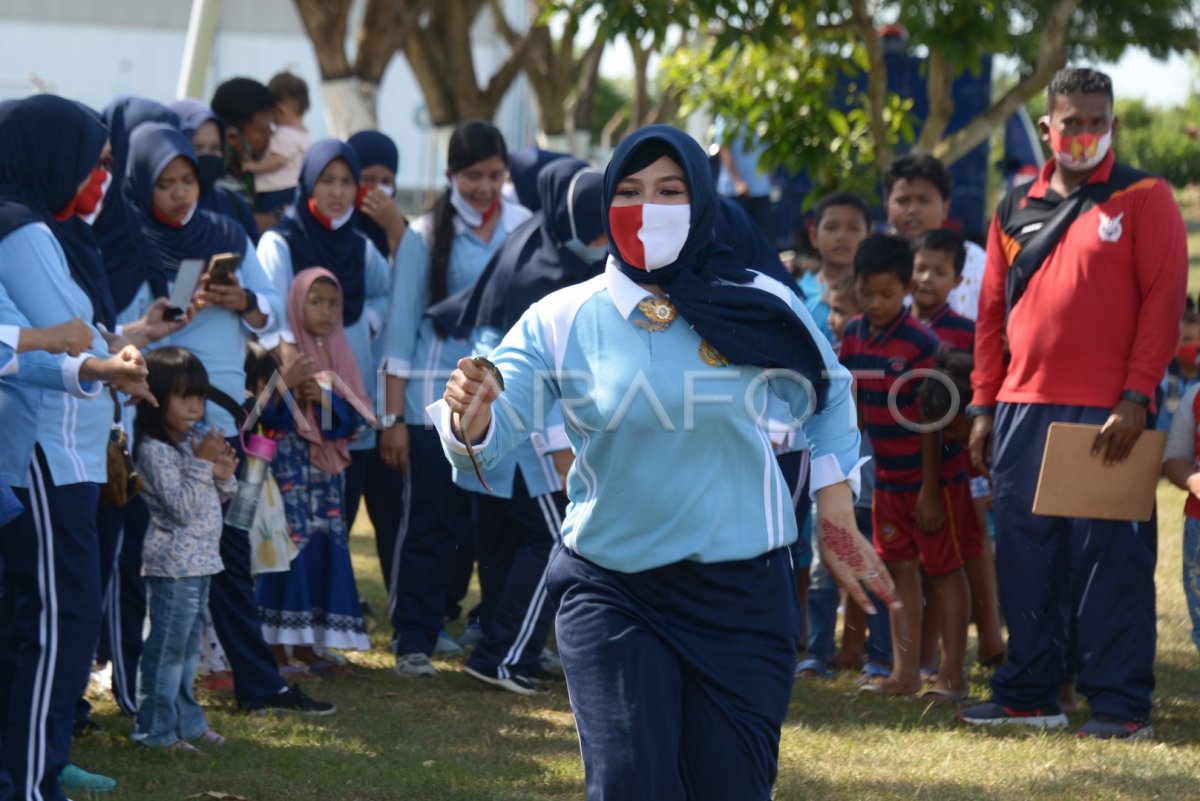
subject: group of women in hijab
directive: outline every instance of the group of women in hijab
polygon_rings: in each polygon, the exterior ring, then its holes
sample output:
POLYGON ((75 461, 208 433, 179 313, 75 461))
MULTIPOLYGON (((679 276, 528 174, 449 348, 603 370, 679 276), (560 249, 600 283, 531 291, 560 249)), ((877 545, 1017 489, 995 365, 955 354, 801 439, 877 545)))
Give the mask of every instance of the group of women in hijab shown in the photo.
MULTIPOLYGON (((859 448, 848 379, 797 298, 717 199, 702 149, 678 129, 652 125, 625 138, 602 176, 580 160, 533 155, 536 214, 505 196, 509 154, 499 130, 482 120, 461 125, 449 141, 446 189, 427 213, 408 224, 392 202, 399 153, 376 131, 317 143, 307 152, 292 212, 257 240, 239 200, 214 183, 222 121, 194 100, 168 108, 126 97, 96 115, 66 100, 43 97, 0 104, 0 412, 6 421, 0 475, 25 510, 0 533, 6 593, 2 739, 0 795, 59 797, 56 780, 67 759, 74 704, 82 691, 99 627, 101 557, 97 547, 97 492, 115 396, 97 401, 103 381, 131 396, 147 397, 139 347, 179 346, 198 356, 212 383, 205 423, 236 445, 247 388, 243 354, 251 338, 272 352, 291 393, 258 397, 261 431, 280 447, 276 473, 299 550, 291 571, 252 578, 246 532, 225 526, 209 605, 241 707, 333 711, 283 682, 279 672, 288 645, 315 671, 329 659, 311 647, 360 648, 367 645, 348 549, 348 531, 365 496, 387 588, 397 674, 436 676, 431 654, 460 647, 443 632, 478 559, 482 599, 474 614, 483 634, 463 670, 482 682, 526 695, 545 691, 543 649, 553 617, 593 799, 768 799, 775 778, 779 737, 790 694, 799 620, 789 548, 797 537, 791 497, 762 420, 782 416, 804 424, 822 555, 856 600, 869 605, 864 588, 890 599, 888 575, 854 527, 859 448), (238 266, 221 281, 203 278, 183 321, 165 320, 166 295, 184 260, 232 253, 238 266), (58 344, 69 353, 19 353, 20 335, 73 320, 85 328, 23 341, 58 344)), ((99 520, 117 532, 115 551, 129 552, 145 527, 134 503, 99 520)), ((114 630, 109 647, 116 662, 128 639, 114 630)), ((110 613, 127 599, 114 578, 110 613)))

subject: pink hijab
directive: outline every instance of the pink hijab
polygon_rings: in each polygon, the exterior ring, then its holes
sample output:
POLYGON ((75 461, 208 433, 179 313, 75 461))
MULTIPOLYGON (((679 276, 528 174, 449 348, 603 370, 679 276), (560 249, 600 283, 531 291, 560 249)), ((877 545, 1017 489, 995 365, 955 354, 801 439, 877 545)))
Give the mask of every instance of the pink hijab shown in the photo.
MULTIPOLYGON (((330 372, 340 380, 333 383, 343 397, 349 389, 353 396, 345 398, 357 407, 369 409, 361 373, 340 319, 335 329, 325 338, 317 338, 304 328, 304 307, 308 292, 315 281, 322 278, 331 280, 341 294, 341 287, 335 275, 325 268, 308 268, 296 275, 289 290, 287 301, 287 315, 298 349, 311 360, 317 372, 330 372)), ((297 433, 308 442, 311 462, 326 472, 339 475, 352 463, 347 439, 325 440, 320 431, 318 412, 313 406, 303 412, 309 424, 304 431, 300 425, 296 426, 297 433)))

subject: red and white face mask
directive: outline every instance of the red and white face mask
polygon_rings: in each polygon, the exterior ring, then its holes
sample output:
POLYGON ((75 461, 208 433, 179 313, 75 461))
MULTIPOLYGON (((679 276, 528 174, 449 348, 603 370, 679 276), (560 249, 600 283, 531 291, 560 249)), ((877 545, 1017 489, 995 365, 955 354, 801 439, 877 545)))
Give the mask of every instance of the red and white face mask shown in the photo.
POLYGON ((1092 133, 1065 135, 1052 127, 1049 130, 1049 140, 1056 162, 1068 170, 1079 171, 1091 169, 1100 163, 1108 153, 1112 142, 1112 128, 1102 134, 1092 133))
POLYGON ((86 216, 94 213, 103 197, 111 177, 109 173, 103 168, 97 167, 90 173, 88 182, 78 194, 72 199, 68 205, 53 215, 56 221, 64 221, 76 214, 86 216))
POLYGON ((651 271, 670 265, 676 261, 686 243, 690 230, 691 204, 670 205, 656 204, 643 204, 632 206, 610 206, 609 211, 609 222, 614 242, 623 261, 636 268, 651 271))

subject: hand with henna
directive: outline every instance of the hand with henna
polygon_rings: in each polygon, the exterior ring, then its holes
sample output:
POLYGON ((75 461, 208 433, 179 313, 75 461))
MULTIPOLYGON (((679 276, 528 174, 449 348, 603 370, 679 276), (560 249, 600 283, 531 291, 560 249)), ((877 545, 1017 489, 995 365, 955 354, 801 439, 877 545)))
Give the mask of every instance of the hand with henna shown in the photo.
POLYGON ((872 592, 891 608, 899 610, 900 604, 890 574, 870 543, 859 531, 854 517, 853 494, 848 484, 844 482, 819 489, 816 494, 817 512, 817 531, 816 542, 822 562, 837 582, 863 610, 872 615, 876 611, 866 592, 872 592))

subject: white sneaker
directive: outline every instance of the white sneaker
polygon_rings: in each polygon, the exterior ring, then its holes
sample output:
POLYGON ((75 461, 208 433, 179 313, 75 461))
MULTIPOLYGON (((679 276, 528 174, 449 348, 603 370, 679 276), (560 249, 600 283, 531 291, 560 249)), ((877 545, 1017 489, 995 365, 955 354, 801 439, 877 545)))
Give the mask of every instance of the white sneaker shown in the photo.
POLYGON ((439 634, 434 649, 434 654, 453 656, 464 654, 463 648, 447 631, 443 630, 439 634))
POLYGON ((397 657, 394 670, 398 675, 405 676, 433 677, 438 675, 438 671, 433 665, 428 655, 421 653, 408 653, 397 657))

